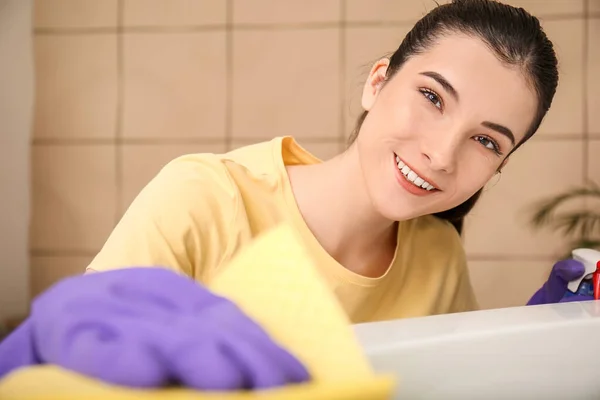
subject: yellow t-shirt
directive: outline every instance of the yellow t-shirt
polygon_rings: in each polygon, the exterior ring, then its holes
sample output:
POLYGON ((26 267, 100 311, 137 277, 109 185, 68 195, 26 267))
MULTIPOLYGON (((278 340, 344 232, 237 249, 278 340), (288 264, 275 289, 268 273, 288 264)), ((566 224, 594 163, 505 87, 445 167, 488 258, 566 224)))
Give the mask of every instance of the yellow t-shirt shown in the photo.
POLYGON ((225 154, 193 154, 180 157, 170 162, 139 194, 116 227, 99 253, 87 268, 93 272, 133 266, 162 266, 192 277, 200 282, 209 283, 239 250, 261 233, 286 220, 296 228, 321 272, 353 323, 430 315, 473 310, 477 308, 466 265, 466 260, 460 237, 454 228, 447 222, 432 216, 426 216, 399 223, 397 248, 392 264, 383 277, 369 278, 353 273, 341 265, 322 248, 304 221, 295 201, 285 167, 291 165, 319 163, 318 159, 299 146, 291 137, 280 137, 269 141, 240 148, 225 154))

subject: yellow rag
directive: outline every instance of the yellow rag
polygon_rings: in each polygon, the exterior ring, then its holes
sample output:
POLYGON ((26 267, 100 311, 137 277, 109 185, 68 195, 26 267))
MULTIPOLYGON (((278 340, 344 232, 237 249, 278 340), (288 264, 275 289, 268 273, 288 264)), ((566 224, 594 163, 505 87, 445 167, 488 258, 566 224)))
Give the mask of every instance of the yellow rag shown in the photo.
POLYGON ((352 332, 349 321, 340 305, 328 289, 298 237, 290 226, 282 225, 259 237, 237 255, 209 285, 213 291, 234 301, 279 343, 295 355, 310 371, 312 380, 308 383, 267 390, 222 392, 204 392, 183 388, 166 388, 147 390, 133 389, 110 385, 52 366, 38 366, 19 369, 0 381, 0 400, 69 400, 90 399, 123 400, 138 399, 193 400, 214 399, 237 400, 259 398, 266 400, 275 399, 288 400, 299 399, 356 400, 360 399, 381 400, 391 398, 395 380, 389 376, 378 376, 373 373, 352 332))

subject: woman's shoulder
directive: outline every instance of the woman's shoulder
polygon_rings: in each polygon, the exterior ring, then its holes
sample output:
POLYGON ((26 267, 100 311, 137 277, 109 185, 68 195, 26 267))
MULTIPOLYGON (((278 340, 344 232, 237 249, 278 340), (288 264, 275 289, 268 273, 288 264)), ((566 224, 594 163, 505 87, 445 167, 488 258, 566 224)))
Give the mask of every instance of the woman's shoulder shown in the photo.
POLYGON ((243 145, 229 151, 221 153, 194 153, 182 155, 172 160, 164 166, 160 173, 164 175, 175 175, 181 179, 199 179, 203 180, 227 177, 228 165, 234 164, 257 173, 264 173, 273 171, 277 167, 278 159, 281 159, 282 148, 285 138, 281 137, 277 137, 270 140, 243 145))
POLYGON ((228 221, 227 226, 233 226, 237 218, 246 214, 244 202, 249 193, 261 193, 261 190, 254 190, 256 185, 262 186, 273 181, 270 177, 278 178, 280 173, 277 169, 277 153, 281 154, 281 138, 240 147, 232 151, 223 153, 195 153, 182 155, 167 163, 139 194, 134 203, 136 207, 184 216, 192 220, 197 220, 205 225, 210 221, 228 221))

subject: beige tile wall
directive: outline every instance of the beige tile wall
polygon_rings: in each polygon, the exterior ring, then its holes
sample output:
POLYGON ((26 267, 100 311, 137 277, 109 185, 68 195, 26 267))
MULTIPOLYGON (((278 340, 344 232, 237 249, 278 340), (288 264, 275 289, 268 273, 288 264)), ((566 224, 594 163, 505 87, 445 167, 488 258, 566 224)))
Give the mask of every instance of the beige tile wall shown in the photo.
MULTIPOLYGON (((429 0, 38 0, 35 15, 37 97, 33 151, 32 295, 61 277, 80 272, 98 249, 135 195, 169 159, 188 152, 219 152, 277 135, 292 134, 321 158, 340 152, 360 110, 358 99, 361 84, 373 60, 393 52, 416 19, 435 4, 429 0)), ((538 14, 559 52, 562 75, 555 104, 537 137, 516 154, 497 184, 491 186, 469 220, 465 238, 473 280, 482 306, 487 307, 521 305, 542 283, 563 241, 555 235, 531 232, 526 226, 525 209, 531 201, 591 178, 600 180, 600 124, 600 0, 509 0, 538 14)))

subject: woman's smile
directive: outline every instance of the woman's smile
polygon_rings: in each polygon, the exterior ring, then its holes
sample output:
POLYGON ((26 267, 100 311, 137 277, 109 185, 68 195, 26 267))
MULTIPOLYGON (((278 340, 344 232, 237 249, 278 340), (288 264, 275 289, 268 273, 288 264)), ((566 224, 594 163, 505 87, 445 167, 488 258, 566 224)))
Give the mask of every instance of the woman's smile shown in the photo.
POLYGON ((395 174, 400 185, 410 193, 416 195, 423 196, 435 193, 441 190, 432 184, 430 179, 421 175, 405 163, 399 156, 394 153, 394 159, 393 157, 395 174))

